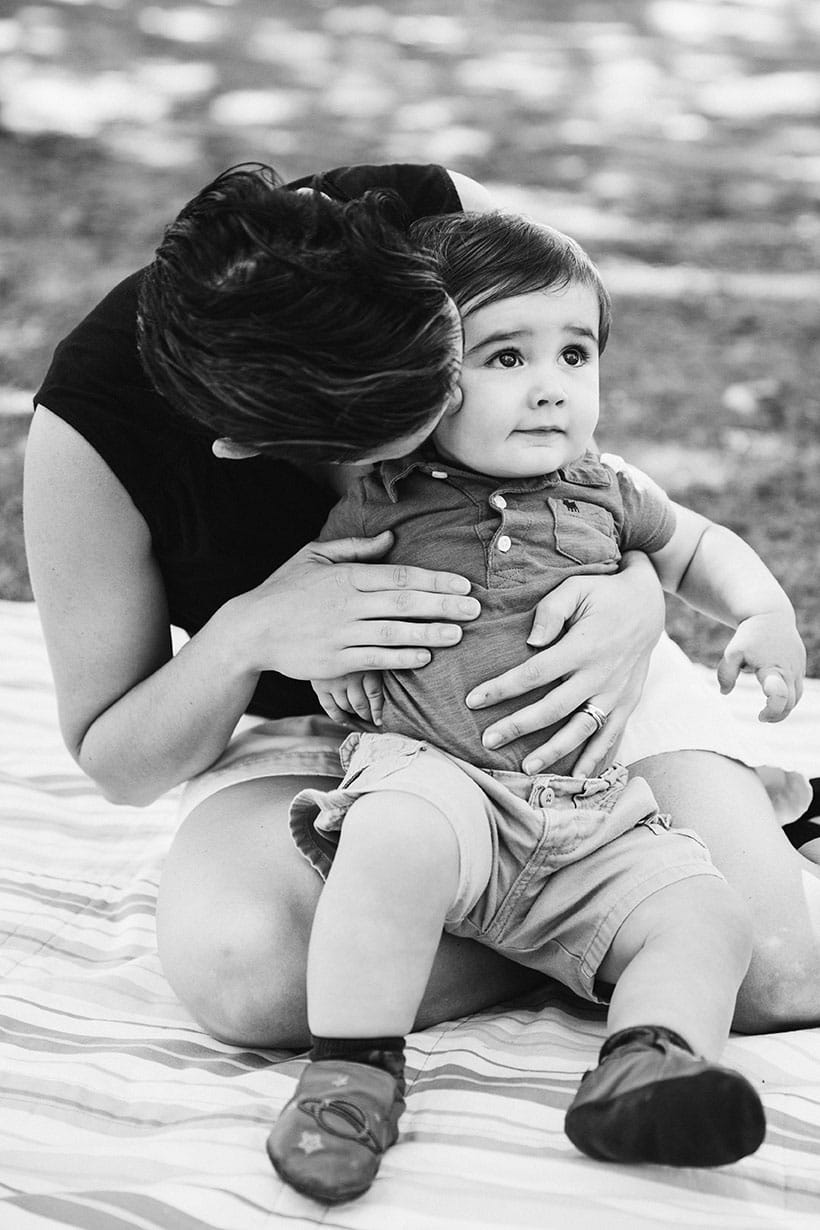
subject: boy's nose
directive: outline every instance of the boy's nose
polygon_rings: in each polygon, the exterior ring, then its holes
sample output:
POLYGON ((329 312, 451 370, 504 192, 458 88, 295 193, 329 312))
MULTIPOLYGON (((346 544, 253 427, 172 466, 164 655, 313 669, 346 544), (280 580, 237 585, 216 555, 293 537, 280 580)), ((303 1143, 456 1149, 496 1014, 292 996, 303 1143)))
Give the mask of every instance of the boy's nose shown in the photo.
POLYGON ((538 380, 533 382, 530 395, 530 402, 535 407, 547 405, 561 405, 565 398, 565 391, 559 376, 555 374, 544 374, 538 380))

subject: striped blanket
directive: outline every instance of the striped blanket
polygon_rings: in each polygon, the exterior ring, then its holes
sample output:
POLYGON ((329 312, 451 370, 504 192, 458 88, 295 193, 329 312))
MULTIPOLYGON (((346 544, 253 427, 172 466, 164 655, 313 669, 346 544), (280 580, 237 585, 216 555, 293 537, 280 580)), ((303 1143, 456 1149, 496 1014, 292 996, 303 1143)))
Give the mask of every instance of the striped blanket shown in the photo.
MULTIPOLYGON (((289 1053, 238 1049, 213 1041, 192 1022, 166 985, 155 952, 154 907, 161 864, 174 830, 175 798, 169 795, 143 811, 106 804, 61 747, 49 673, 33 605, 0 603, 0 1176, 0 1225, 5 1230, 42 1230, 50 1226, 97 1230, 257 1230, 318 1225, 356 1230, 451 1230, 455 1227, 531 1230, 636 1230, 665 1227, 779 1230, 817 1225, 820 1217, 820 1030, 731 1039, 726 1058, 760 1087, 768 1111, 769 1135, 759 1154, 732 1167, 709 1172, 606 1166, 581 1158, 562 1134, 562 1115, 582 1072, 593 1063, 604 1032, 601 1012, 558 988, 414 1035, 409 1044, 410 1088, 401 1144, 389 1152, 373 1190, 359 1202, 327 1209, 283 1187, 264 1156, 265 1137, 305 1061, 289 1053)), ((810 736, 820 720, 820 684, 815 684, 789 725, 788 737, 805 745, 807 771, 820 769, 810 736)))

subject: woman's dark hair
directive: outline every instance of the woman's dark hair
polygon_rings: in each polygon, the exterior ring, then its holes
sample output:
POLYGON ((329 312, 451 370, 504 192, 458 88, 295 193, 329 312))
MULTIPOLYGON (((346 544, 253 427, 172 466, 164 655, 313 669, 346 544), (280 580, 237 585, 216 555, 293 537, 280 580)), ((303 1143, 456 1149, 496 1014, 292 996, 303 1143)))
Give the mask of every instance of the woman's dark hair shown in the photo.
POLYGON ((445 215, 416 222, 410 229, 410 238, 433 257, 446 287, 463 317, 479 308, 506 298, 552 288, 561 288, 573 283, 589 286, 597 296, 599 305, 599 351, 603 352, 609 335, 611 320, 611 300, 597 269, 581 246, 563 233, 518 215, 496 212, 445 215))
POLYGON ((372 191, 359 200, 342 205, 318 194, 287 191, 271 167, 252 163, 227 170, 192 199, 171 224, 141 280, 137 338, 143 365, 156 391, 211 432, 275 455, 324 460, 353 459, 423 427, 443 405, 457 377, 457 327, 449 300, 431 256, 421 253, 406 239, 402 201, 392 193, 372 191))

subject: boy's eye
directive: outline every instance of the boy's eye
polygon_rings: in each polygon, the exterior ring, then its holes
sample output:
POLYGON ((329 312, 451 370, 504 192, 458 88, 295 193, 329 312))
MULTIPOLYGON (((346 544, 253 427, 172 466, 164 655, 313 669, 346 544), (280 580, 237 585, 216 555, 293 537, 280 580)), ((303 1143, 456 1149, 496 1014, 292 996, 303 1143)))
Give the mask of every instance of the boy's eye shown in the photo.
POLYGON ((520 355, 518 351, 514 350, 504 350, 493 355, 490 361, 491 365, 496 365, 502 368, 511 369, 519 365, 520 361, 520 355))
POLYGON ((571 367, 576 367, 580 366, 587 360, 588 356, 587 351, 582 347, 575 346, 566 348, 563 353, 564 361, 571 367))

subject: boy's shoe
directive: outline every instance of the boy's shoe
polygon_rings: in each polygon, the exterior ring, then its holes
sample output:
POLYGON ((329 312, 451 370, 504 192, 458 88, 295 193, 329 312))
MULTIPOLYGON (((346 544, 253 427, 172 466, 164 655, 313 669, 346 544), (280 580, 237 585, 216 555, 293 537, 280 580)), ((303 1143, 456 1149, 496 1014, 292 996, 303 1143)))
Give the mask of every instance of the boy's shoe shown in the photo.
POLYGON ((285 1106, 268 1139, 266 1152, 280 1177, 303 1194, 328 1203, 338 1203, 363 1194, 373 1182, 384 1153, 397 1139, 399 1118, 404 1108, 404 1082, 380 1068, 362 1063, 340 1060, 322 1060, 310 1063, 303 1072, 293 1097, 285 1106))
POLYGON ((764 1109, 756 1091, 741 1074, 696 1057, 681 1036, 662 1027, 643 1026, 623 1030, 609 1038, 601 1049, 598 1068, 585 1074, 565 1118, 565 1131, 574 1145, 588 1156, 604 1161, 709 1167, 731 1163, 755 1151, 763 1141, 766 1128, 764 1109))

